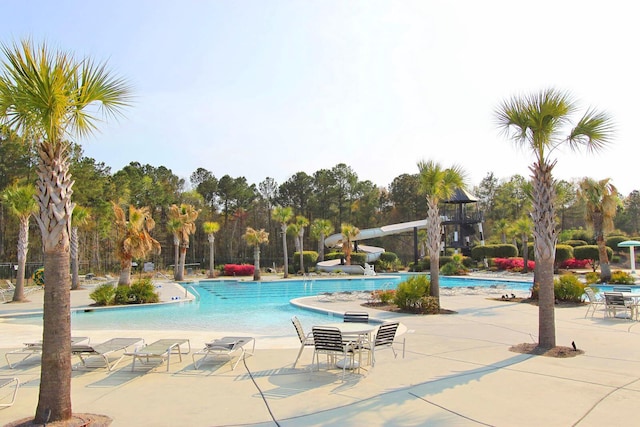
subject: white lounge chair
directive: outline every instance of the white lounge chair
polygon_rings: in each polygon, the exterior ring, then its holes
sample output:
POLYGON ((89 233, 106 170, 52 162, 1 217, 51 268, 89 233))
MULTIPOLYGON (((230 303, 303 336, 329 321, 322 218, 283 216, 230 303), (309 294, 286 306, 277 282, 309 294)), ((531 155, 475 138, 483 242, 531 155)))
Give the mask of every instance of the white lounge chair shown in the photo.
POLYGON ((73 345, 71 350, 73 354, 79 357, 84 367, 86 367, 91 358, 97 359, 106 367, 108 371, 112 371, 124 357, 126 350, 130 347, 134 346, 138 347, 144 344, 143 338, 114 338, 104 342, 94 345, 85 344, 73 345), (110 358, 119 352, 122 352, 118 358, 118 355, 111 363, 110 358))
POLYGON ((12 394, 11 400, 8 402, 0 402, 0 407, 5 407, 12 406, 16 399, 17 393, 19 386, 19 382, 18 378, 14 377, 0 377, 0 390, 6 386, 14 385, 14 390, 12 394))
POLYGON ((151 360, 160 361, 160 364, 167 360, 167 371, 169 371, 170 365, 170 359, 172 354, 177 354, 181 362, 182 360, 182 354, 188 354, 191 350, 189 339, 161 339, 137 349, 133 352, 125 352, 125 356, 132 356, 133 360, 131 371, 134 371, 136 360, 140 360, 143 364, 147 364, 151 362, 151 360), (187 345, 187 351, 183 352, 182 347, 183 345, 187 345))
MULTIPOLYGON (((42 341, 35 342, 29 343, 24 343, 24 347, 21 349, 10 351, 5 354, 5 358, 9 367, 9 368, 13 369, 17 364, 22 362, 31 357, 37 355, 41 355, 43 347, 42 341), (15 363, 11 363, 10 357, 17 356, 23 357, 15 363)), ((72 348, 74 345, 85 344, 89 343, 89 337, 71 337, 71 342, 72 348)))
POLYGON ((238 358, 234 364, 232 364, 232 370, 234 370, 239 362, 241 360, 245 358, 247 354, 253 355, 255 350, 255 339, 252 337, 240 337, 228 336, 220 339, 216 339, 209 343, 205 343, 205 347, 192 355, 194 363, 194 369, 198 369, 201 364, 210 356, 224 356, 229 358, 229 362, 232 362, 233 353, 240 353, 238 358), (245 346, 250 342, 253 344, 251 352, 246 351, 245 346), (196 357, 200 355, 204 356, 197 362, 196 357))

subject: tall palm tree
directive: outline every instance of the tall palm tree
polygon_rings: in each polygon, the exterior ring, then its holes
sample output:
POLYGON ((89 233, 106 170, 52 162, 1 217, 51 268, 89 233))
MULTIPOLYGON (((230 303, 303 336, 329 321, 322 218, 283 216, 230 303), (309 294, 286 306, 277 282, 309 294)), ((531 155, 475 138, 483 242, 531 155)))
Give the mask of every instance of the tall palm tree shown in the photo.
POLYGON ((118 239, 116 247, 116 255, 120 259, 121 269, 118 286, 130 286, 131 280, 131 268, 133 259, 137 259, 142 258, 151 253, 160 253, 161 247, 160 243, 150 235, 151 230, 155 227, 155 222, 152 218, 148 207, 136 208, 132 205, 129 206, 129 214, 127 218, 123 209, 115 203, 112 202, 115 216, 115 222, 118 232, 118 239))
POLYGON ((249 246, 253 246, 254 250, 254 271, 253 280, 257 281, 261 280, 260 269, 260 245, 268 242, 269 233, 264 230, 265 229, 256 230, 250 227, 247 227, 244 238, 249 246))
POLYGON ((426 197, 427 205, 427 244, 430 261, 430 295, 437 299, 438 306, 440 305, 439 292, 439 261, 441 241, 441 217, 439 211, 439 203, 452 197, 458 188, 465 189, 465 173, 459 166, 455 165, 449 168, 443 168, 438 162, 431 161, 419 161, 417 166, 419 170, 419 191, 426 197))
POLYGON ((507 230, 509 229, 510 225, 509 221, 507 219, 503 218, 498 218, 494 223, 493 228, 496 232, 500 234, 501 238, 501 242, 506 245, 507 239, 507 230))
POLYGON ((533 226, 531 219, 527 216, 524 216, 517 220, 513 225, 514 231, 519 234, 522 240, 522 254, 524 265, 523 269, 523 273, 528 273, 528 240, 529 236, 532 232, 533 226))
POLYGON ((200 211, 196 209, 193 205, 187 204, 182 204, 178 206, 174 204, 169 208, 169 216, 171 227, 175 228, 174 241, 175 244, 175 237, 177 234, 180 248, 180 255, 178 264, 176 265, 175 280, 179 281, 184 280, 184 270, 186 259, 186 253, 189 246, 189 236, 196 231, 196 226, 195 222, 198 216, 200 211))
POLYGON ((547 89, 527 96, 517 97, 504 101, 496 111, 497 125, 516 145, 529 149, 536 158, 530 168, 533 184, 532 193, 533 207, 532 218, 534 226, 534 250, 536 262, 535 280, 539 288, 539 348, 553 348, 556 344, 554 307, 555 300, 554 289, 554 264, 557 235, 555 216, 555 188, 552 173, 557 161, 550 156, 557 147, 566 146, 573 150, 583 147, 588 151, 597 151, 609 143, 613 133, 613 125, 611 119, 604 113, 589 108, 576 123, 574 127, 567 129, 571 124, 571 117, 577 110, 576 104, 568 94, 554 89, 547 89))
POLYGON ((113 76, 104 64, 96 63, 90 58, 76 59, 70 54, 61 51, 53 53, 45 43, 37 47, 28 39, 10 46, 2 44, 2 50, 6 59, 2 65, 3 71, 0 77, 0 123, 21 134, 24 140, 35 143, 39 155, 38 180, 36 197, 40 207, 37 219, 42 235, 44 256, 45 280, 43 320, 43 345, 39 396, 34 422, 41 423, 69 420, 72 415, 70 388, 71 374, 70 277, 70 238, 71 218, 74 206, 71 200, 73 181, 69 172, 69 137, 85 137, 97 129, 100 118, 97 113, 109 118, 118 114, 129 104, 130 88, 126 81, 113 76))
POLYGON ((215 249, 215 233, 219 232, 220 226, 218 222, 207 221, 203 223, 203 230, 208 237, 209 247, 209 272, 208 276, 212 278, 214 277, 215 265, 214 259, 215 249))
POLYGON ((19 220, 19 231, 17 249, 17 265, 18 267, 15 288, 12 301, 16 302, 25 301, 24 288, 25 269, 28 250, 29 232, 29 223, 30 217, 38 212, 39 207, 34 197, 36 193, 35 187, 26 185, 14 185, 4 190, 2 194, 2 201, 8 208, 19 220))
POLYGON ((598 247, 600 271, 600 278, 601 282, 608 282, 611 278, 611 272, 604 235, 614 229, 614 220, 619 202, 616 187, 611 183, 609 178, 598 181, 590 178, 583 178, 579 184, 578 195, 585 201, 585 219, 588 225, 593 227, 596 242, 598 247))
POLYGON ((78 258, 79 240, 78 231, 79 227, 87 224, 90 219, 90 214, 88 208, 76 205, 73 212, 72 219, 72 226, 70 240, 70 248, 71 264, 72 280, 71 289, 76 291, 79 287, 79 262, 78 258))
POLYGON ((287 242, 286 238, 287 234, 288 223, 293 216, 293 211, 291 207, 285 207, 277 206, 273 208, 272 217, 275 221, 279 222, 281 226, 282 242, 283 246, 284 268, 284 278, 288 278, 288 265, 287 242))
POLYGON ((334 232, 334 227, 330 220, 317 218, 313 221, 310 228, 311 235, 318 240, 318 261, 324 261, 325 238, 329 235, 334 232))
POLYGON ((342 243, 342 247, 344 255, 345 255, 346 265, 351 265, 351 256, 353 248, 353 239, 359 235, 360 231, 358 228, 350 224, 344 223, 341 225, 342 243))
POLYGON ((304 265, 303 245, 304 233, 304 228, 309 225, 309 220, 305 217, 300 215, 296 215, 294 223, 288 226, 288 231, 294 235, 296 249, 299 254, 300 270, 303 274, 305 272, 304 265))

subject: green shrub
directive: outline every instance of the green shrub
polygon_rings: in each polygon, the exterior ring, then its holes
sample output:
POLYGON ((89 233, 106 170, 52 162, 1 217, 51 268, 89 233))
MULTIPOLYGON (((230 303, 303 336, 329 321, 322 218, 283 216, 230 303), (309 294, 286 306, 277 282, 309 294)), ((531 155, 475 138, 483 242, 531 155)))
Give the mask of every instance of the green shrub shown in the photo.
POLYGON ((585 276, 585 280, 588 286, 589 285, 594 284, 600 282, 600 274, 596 272, 587 272, 585 276))
POLYGON ((623 284, 632 285, 635 283, 635 279, 628 273, 620 270, 615 270, 617 271, 613 271, 609 283, 614 284, 623 284))
POLYGON ((133 283, 131 286, 129 294, 129 298, 131 302, 139 304, 148 303, 155 303, 159 302, 159 296, 155 289, 151 279, 145 278, 146 279, 141 279, 133 283))
POLYGON ((556 267, 560 265, 565 261, 569 259, 574 258, 574 248, 569 245, 558 244, 556 246, 555 263, 556 267))
POLYGON ((41 267, 34 271, 32 277, 34 284, 38 286, 44 286, 44 267, 41 267))
POLYGON ((115 290, 114 299, 113 297, 114 304, 118 305, 122 305, 129 304, 129 292, 130 288, 126 286, 118 286, 115 290))
POLYGON ((382 290, 378 295, 378 297, 381 303, 386 304, 387 304, 391 303, 394 299, 396 294, 396 290, 382 290))
POLYGON ((617 235, 613 235, 606 238, 605 243, 606 246, 612 248, 615 252, 619 252, 628 250, 628 248, 620 247, 618 247, 618 244, 628 239, 624 236, 617 235))
POLYGON ((114 303, 118 305, 133 304, 155 303, 159 302, 159 296, 150 278, 143 278, 132 283, 131 287, 123 286, 118 286, 115 290, 114 303))
POLYGON ((564 274, 554 280, 554 293, 556 300, 570 302, 581 302, 585 286, 574 274, 564 274))
POLYGON ((561 244, 569 245, 575 248, 575 247, 580 246, 584 246, 588 244, 586 241, 582 240, 575 240, 571 239, 573 240, 569 240, 561 242, 561 244))
POLYGON ((382 252, 379 259, 380 261, 389 262, 394 262, 399 259, 398 258, 397 254, 396 254, 393 252, 382 252))
POLYGON ((116 288, 110 283, 105 283, 97 287, 90 293, 89 297, 95 301, 96 305, 101 306, 107 306, 113 304, 114 297, 116 292, 116 288))
MULTIPOLYGON (((557 301, 574 302, 581 302, 584 291, 585 286, 574 274, 564 274, 555 279, 554 280, 554 296, 557 301)), ((539 284, 535 283, 531 289, 531 299, 535 300, 539 300, 539 284)))
MULTIPOLYGON (((303 251, 303 261, 306 272, 309 272, 310 267, 314 267, 316 265, 318 258, 318 253, 314 251, 303 251)), ((300 252, 294 252, 293 259, 293 263, 295 271, 300 271, 300 252)))
POLYGON ((464 275, 468 273, 468 269, 463 263, 463 259, 464 257, 460 254, 454 254, 451 258, 451 260, 445 264, 440 268, 440 273, 447 276, 458 275, 464 275))
POLYGON ((404 281, 398 284, 395 297, 395 303, 400 309, 415 312, 421 312, 423 303, 422 298, 429 295, 430 289, 430 282, 426 275, 417 275, 409 277, 406 281, 404 281))

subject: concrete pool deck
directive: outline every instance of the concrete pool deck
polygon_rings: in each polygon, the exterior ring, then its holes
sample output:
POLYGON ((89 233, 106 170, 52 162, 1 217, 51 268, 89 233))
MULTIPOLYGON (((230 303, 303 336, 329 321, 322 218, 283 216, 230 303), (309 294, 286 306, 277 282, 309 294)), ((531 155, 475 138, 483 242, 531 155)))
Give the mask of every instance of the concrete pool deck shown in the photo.
MULTIPOLYGON (((292 325, 290 337, 256 336, 256 352, 233 371, 223 358, 194 369, 191 354, 184 356, 182 362, 172 359, 170 370, 141 368, 131 371, 131 358, 126 357, 112 373, 101 369, 79 369, 72 372, 72 400, 74 413, 105 414, 113 419, 112 426, 274 426, 368 425, 373 426, 470 426, 475 425, 510 426, 595 426, 628 424, 638 417, 636 403, 640 397, 640 323, 621 319, 605 319, 601 310, 593 317, 584 318, 586 306, 555 309, 557 344, 570 347, 572 340, 585 354, 564 359, 519 354, 508 350, 513 344, 537 341, 538 309, 533 305, 494 300, 495 295, 442 295, 442 307, 452 310, 457 314, 432 316, 400 315, 368 309, 371 317, 399 320, 406 329, 406 357, 394 359, 391 351, 378 351, 376 366, 360 374, 348 374, 342 383, 340 369, 309 371, 313 349, 305 350, 295 370, 291 367, 300 346, 292 325)), ((40 368, 39 358, 34 357, 10 370, 3 356, 0 360, 0 376, 17 376, 21 383, 16 403, 12 407, 0 409, 0 425, 33 416, 38 399, 40 368)), ((226 335, 225 331, 198 332, 184 331, 74 331, 75 336, 89 336, 95 344, 117 336, 140 336, 147 342, 169 337, 189 337, 193 351, 200 349, 206 341, 226 335)), ((41 327, 3 323, 0 318, 0 354, 15 349, 41 336, 41 327)), ((322 302, 311 296, 304 301, 309 305, 337 312, 363 308, 358 301, 322 302)), ((9 310, 36 311, 42 306, 42 291, 29 295, 30 303, 0 304, 0 314, 9 310)), ((72 292, 73 307, 81 308, 91 303, 86 290, 72 292)), ((8 390, 0 388, 0 398, 4 398, 8 390)), ((163 286, 163 292, 170 292, 171 287, 163 286)))

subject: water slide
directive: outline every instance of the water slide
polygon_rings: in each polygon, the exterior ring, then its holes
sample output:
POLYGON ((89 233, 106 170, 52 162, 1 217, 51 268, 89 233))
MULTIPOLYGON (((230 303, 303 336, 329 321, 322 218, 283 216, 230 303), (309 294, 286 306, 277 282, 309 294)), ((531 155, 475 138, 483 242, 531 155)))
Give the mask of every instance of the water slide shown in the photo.
MULTIPOLYGON (((383 226, 378 228, 373 228, 360 230, 359 234, 352 239, 354 242, 390 235, 414 231, 414 228, 423 229, 427 227, 427 219, 383 226)), ((358 245, 358 251, 366 253, 366 262, 375 262, 385 250, 383 248, 363 245, 358 245)), ((325 238, 325 246, 330 247, 341 247, 343 237, 341 233, 337 233, 325 238)), ((330 260, 317 263, 318 268, 325 269, 336 269, 340 268, 344 269, 345 266, 340 265, 341 260, 330 260)), ((359 265, 358 267, 364 271, 359 265)))

